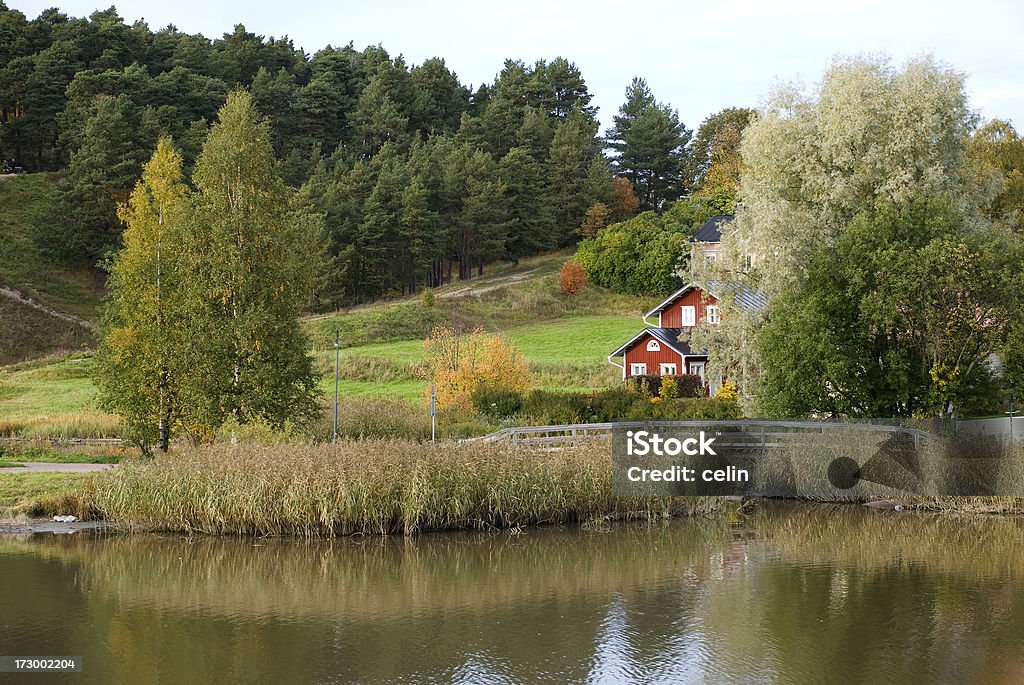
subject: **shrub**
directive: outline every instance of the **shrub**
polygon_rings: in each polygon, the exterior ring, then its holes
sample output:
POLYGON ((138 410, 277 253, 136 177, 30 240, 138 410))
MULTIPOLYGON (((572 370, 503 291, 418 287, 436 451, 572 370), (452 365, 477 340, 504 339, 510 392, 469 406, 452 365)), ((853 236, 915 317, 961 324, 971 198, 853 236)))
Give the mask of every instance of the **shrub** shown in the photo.
POLYGON ((518 391, 506 388, 480 387, 472 395, 473 406, 481 413, 491 418, 500 420, 511 417, 519 413, 523 405, 523 395, 518 391))
POLYGON ((704 381, 699 375, 691 374, 685 374, 677 377, 679 392, 679 397, 689 397, 691 398, 704 397, 706 391, 704 381))
POLYGON ((615 388, 591 394, 533 391, 523 401, 521 416, 530 423, 537 425, 566 424, 588 422, 600 423, 627 420, 642 420, 733 419, 742 417, 742 413, 736 401, 712 400, 704 397, 667 399, 643 395, 625 388, 615 388))
POLYGON ((561 393, 537 390, 530 393, 523 402, 522 413, 532 423, 544 425, 553 424, 566 424, 582 422, 589 414, 588 396, 583 394, 561 393))
POLYGON ((644 375, 632 376, 626 380, 626 387, 643 397, 648 398, 659 396, 660 394, 662 380, 662 376, 644 375))
POLYGON ((574 296, 578 294, 582 289, 586 281, 586 273, 583 267, 577 262, 573 260, 569 260, 564 263, 559 275, 559 287, 560 291, 563 295, 574 296))
POLYGON ((717 389, 714 395, 714 399, 719 400, 730 400, 734 401, 738 399, 738 388, 732 381, 726 381, 721 387, 717 389))
POLYGON ((705 397, 705 387, 703 381, 698 375, 686 374, 673 377, 652 375, 640 376, 633 376, 626 380, 627 387, 648 398, 657 397, 668 399, 672 398, 664 394, 663 385, 670 377, 677 388, 674 397, 705 397))
POLYGON ((585 213, 583 223, 576 229, 575 233, 585 238, 591 238, 596 235, 598 231, 606 227, 610 222, 612 214, 612 210, 603 203, 599 202, 590 206, 585 213))
POLYGON ((663 379, 659 395, 659 397, 666 400, 671 399, 675 399, 680 396, 679 383, 676 377, 672 376, 668 376, 663 379))
POLYGON ((742 412, 735 401, 716 400, 704 398, 680 398, 656 402, 646 401, 637 402, 631 407, 627 419, 634 420, 726 420, 742 418, 742 412))
POLYGON ((421 305, 425 308, 433 308, 435 304, 435 295, 432 289, 425 289, 421 296, 421 305))
POLYGON ((593 237, 581 241, 577 250, 576 258, 584 269, 589 280, 598 285, 623 293, 639 294, 671 292, 683 284, 675 270, 689 248, 685 236, 679 232, 679 226, 652 212, 646 212, 626 221, 603 228, 593 237))
POLYGON ((597 422, 608 422, 621 420, 627 416, 632 405, 638 401, 639 396, 623 387, 606 390, 593 395, 590 400, 591 420, 597 422))
POLYGON ((442 409, 472 410, 472 396, 479 388, 502 389, 523 392, 533 383, 530 370, 522 354, 516 349, 496 336, 488 336, 479 327, 466 336, 448 327, 439 326, 434 329, 424 343, 426 362, 429 374, 436 388, 437 406, 442 409))

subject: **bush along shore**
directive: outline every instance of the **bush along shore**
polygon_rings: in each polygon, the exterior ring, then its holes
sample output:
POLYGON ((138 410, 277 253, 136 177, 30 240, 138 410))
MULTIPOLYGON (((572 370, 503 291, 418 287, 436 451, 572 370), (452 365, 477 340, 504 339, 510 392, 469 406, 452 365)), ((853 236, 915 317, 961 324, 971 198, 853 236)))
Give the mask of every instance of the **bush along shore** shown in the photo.
POLYGON ((725 503, 713 498, 621 498, 612 496, 608 445, 595 443, 553 452, 496 444, 421 443, 399 440, 357 440, 328 445, 307 444, 214 446, 175 452, 148 460, 124 461, 119 468, 96 476, 60 500, 67 513, 116 521, 133 530, 212 534, 321 536, 409 534, 438 530, 504 528, 579 522, 663 518, 719 512, 725 503))

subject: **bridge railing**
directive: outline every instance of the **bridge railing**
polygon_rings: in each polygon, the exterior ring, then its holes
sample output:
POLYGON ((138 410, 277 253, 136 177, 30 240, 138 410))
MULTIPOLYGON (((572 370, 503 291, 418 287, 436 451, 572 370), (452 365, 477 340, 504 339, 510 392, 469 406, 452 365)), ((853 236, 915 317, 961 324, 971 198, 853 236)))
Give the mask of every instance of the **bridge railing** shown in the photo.
POLYGON ((609 440, 615 427, 626 429, 659 426, 678 428, 724 429, 718 434, 719 444, 740 444, 765 447, 782 447, 782 439, 791 437, 795 434, 826 434, 830 431, 895 434, 905 434, 914 440, 915 447, 934 436, 920 429, 881 424, 798 421, 739 420, 683 420, 677 421, 638 421, 514 427, 502 429, 485 436, 467 439, 463 442, 494 442, 507 440, 516 445, 546 447, 571 445, 586 440, 609 440))

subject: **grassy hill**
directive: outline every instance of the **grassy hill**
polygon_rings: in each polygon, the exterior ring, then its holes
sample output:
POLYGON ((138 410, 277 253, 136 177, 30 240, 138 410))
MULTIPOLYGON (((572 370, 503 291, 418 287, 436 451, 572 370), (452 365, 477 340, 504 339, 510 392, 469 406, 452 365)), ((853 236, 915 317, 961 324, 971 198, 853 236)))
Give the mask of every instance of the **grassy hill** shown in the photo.
POLYGON ((95 319, 102 292, 102 275, 97 269, 57 266, 42 256, 32 238, 34 228, 54 215, 53 211, 55 176, 50 173, 0 177, 0 307, 0 365, 38 357, 58 351, 80 349, 93 344, 93 331, 90 321, 95 319))
MULTIPOLYGON (((576 298, 559 294, 557 271, 567 255, 558 253, 496 268, 484 278, 455 284, 434 291, 434 306, 426 306, 421 296, 307 318, 304 323, 309 333, 325 399, 334 395, 334 336, 337 329, 342 340, 340 393, 343 401, 353 398, 390 397, 420 400, 427 384, 422 375, 423 339, 435 325, 447 325, 467 329, 477 326, 502 334, 524 353, 540 387, 580 391, 613 385, 621 373, 606 361, 607 354, 643 326, 639 315, 650 305, 649 299, 618 295, 589 285, 576 298)), ((91 358, 85 353, 57 360, 31 362, 0 368, 0 432, 13 430, 30 435, 105 435, 117 432, 117 420, 95 408, 95 389, 90 379, 91 358)))

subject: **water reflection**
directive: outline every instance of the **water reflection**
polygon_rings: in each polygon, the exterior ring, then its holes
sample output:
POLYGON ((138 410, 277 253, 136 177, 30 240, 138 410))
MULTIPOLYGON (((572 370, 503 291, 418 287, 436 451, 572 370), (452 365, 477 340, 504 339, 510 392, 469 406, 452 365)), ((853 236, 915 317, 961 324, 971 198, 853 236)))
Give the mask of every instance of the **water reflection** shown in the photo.
POLYGON ((0 539, 0 654, 73 654, 85 656, 85 673, 66 676, 65 682, 455 682, 459 683, 556 682, 873 682, 1017 683, 1024 680, 1024 523, 1011 519, 946 518, 873 512, 856 507, 803 507, 780 503, 760 506, 738 526, 704 519, 616 527, 609 531, 539 529, 524 533, 436 535, 416 538, 319 541, 165 538, 153 536, 40 536, 0 539))

